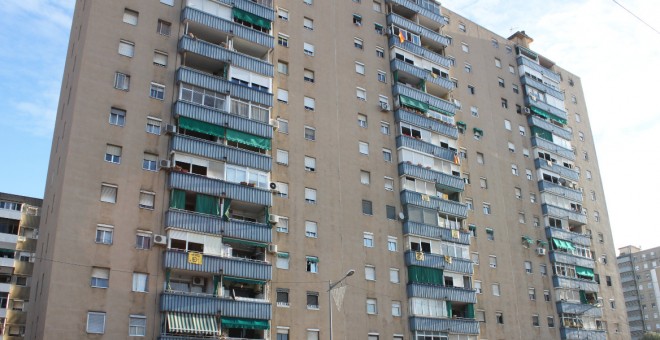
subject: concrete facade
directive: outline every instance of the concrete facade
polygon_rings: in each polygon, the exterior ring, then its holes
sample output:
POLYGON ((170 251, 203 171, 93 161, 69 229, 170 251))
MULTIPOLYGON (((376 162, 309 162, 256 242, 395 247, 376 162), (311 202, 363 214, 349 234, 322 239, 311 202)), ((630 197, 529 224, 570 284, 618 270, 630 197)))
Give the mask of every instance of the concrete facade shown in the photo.
POLYGON ((645 332, 660 332, 660 320, 658 312, 660 293, 660 289, 658 284, 659 274, 657 268, 659 261, 660 247, 643 250, 641 248, 633 246, 619 247, 619 255, 617 259, 621 281, 632 339, 641 339, 645 332))

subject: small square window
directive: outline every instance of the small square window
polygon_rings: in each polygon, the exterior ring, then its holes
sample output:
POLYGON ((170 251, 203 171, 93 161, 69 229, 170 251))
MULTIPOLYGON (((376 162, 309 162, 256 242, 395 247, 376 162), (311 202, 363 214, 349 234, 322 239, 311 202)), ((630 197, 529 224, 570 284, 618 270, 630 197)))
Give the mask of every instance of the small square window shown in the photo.
POLYGON ((397 251, 397 238, 392 236, 388 236, 388 251, 395 252, 397 251))
POLYGON ((353 14, 352 16, 352 20, 355 25, 357 26, 361 26, 362 24, 362 18, 361 16, 357 14, 353 14))
POLYGON ((276 268, 281 269, 289 269, 289 253, 287 252, 278 252, 277 255, 276 264, 276 268))
POLYGON ((121 109, 119 109, 112 107, 110 113, 109 120, 109 124, 118 126, 123 127, 125 123, 126 111, 121 109))
POLYGON ((305 126, 304 129, 305 139, 311 141, 315 141, 315 128, 307 126, 305 126))
POLYGON ((382 151, 383 155, 383 158, 385 162, 392 162, 392 152, 390 149, 386 149, 384 147, 382 151))
POLYGON ((366 232, 364 233, 363 234, 363 246, 369 248, 373 248, 374 246, 374 237, 372 233, 368 233, 366 232))
POLYGON ((358 100, 365 101, 366 101, 367 95, 366 90, 361 88, 357 88, 356 91, 356 95, 358 100))
POLYGON ((139 207, 145 209, 154 209, 155 195, 155 193, 151 192, 144 191, 140 191, 139 198, 139 207))
POLYGON ((141 315, 130 315, 129 320, 129 336, 145 336, 146 334, 146 317, 141 315))
POLYGON ((499 87, 500 87, 504 88, 505 86, 505 84, 504 79, 500 78, 498 78, 498 83, 499 87))
POLYGON ((382 71, 378 71, 377 76, 378 81, 384 83, 386 83, 386 73, 382 71))
POLYGON ((315 111, 315 99, 310 97, 305 96, 304 99, 304 109, 308 111, 315 111))
POLYGON ((117 73, 116 71, 115 76, 114 88, 117 89, 121 90, 128 91, 130 86, 130 77, 129 75, 118 72, 117 73))
POLYGON ((156 99, 160 100, 164 100, 165 88, 165 86, 157 83, 152 82, 150 86, 150 97, 156 99))
POLYGON ((106 145, 105 160, 105 161, 111 163, 120 164, 121 162, 122 147, 108 144, 106 145))
POLYGON ((147 292, 148 290, 148 274, 144 273, 133 273, 132 290, 134 292, 147 292))
POLYGON ((495 65, 497 68, 501 68, 501 60, 498 58, 493 59, 495 60, 495 65))
POLYGON ((512 84, 512 91, 517 94, 519 93, 519 89, 518 85, 514 84, 512 84))
POLYGON ((289 11, 285 9, 281 8, 278 8, 277 10, 278 18, 284 21, 288 21, 289 19, 289 11))
POLYGON ((370 183, 370 172, 362 170, 360 172, 360 180, 361 184, 365 185, 369 185, 370 183))
POLYGON ((464 23, 460 22, 459 21, 458 28, 459 30, 463 32, 466 32, 466 25, 464 23))
POLYGON ((365 142, 359 142, 359 150, 360 154, 367 155, 369 154, 369 144, 365 142))
POLYGON ((377 47, 376 49, 376 53, 377 57, 382 58, 384 58, 384 49, 380 47, 377 47))
POLYGON ((471 65, 466 63, 464 66, 464 71, 467 73, 471 73, 472 69, 471 65))
POLYGON ((133 57, 134 55, 135 44, 132 42, 124 40, 120 40, 119 46, 118 49, 118 53, 121 55, 129 57, 133 57))
POLYGON ((314 56, 315 52, 315 49, 313 44, 307 43, 305 42, 303 47, 304 51, 304 54, 310 56, 314 56))
POLYGON ((381 133, 385 135, 389 135, 390 133, 390 124, 386 122, 381 121, 381 133))
POLYGON ((303 26, 305 29, 312 30, 314 29, 314 24, 313 19, 312 19, 305 17, 303 21, 303 26))
POLYGON ((277 149, 276 152, 276 160, 277 164, 286 165, 288 165, 288 161, 289 155, 288 151, 277 149))
POLYGON ((492 295, 495 296, 500 296, 500 285, 497 283, 495 283, 491 285, 492 289, 492 295))
POLYGON ((306 221, 305 224, 305 236, 311 238, 317 238, 318 236, 318 226, 316 222, 310 221, 306 221))
POLYGON ((508 108, 508 100, 504 98, 501 98, 501 104, 502 108, 508 109, 506 108, 508 108))
POLYGON ((466 43, 461 43, 462 47, 462 51, 466 53, 469 53, 469 45, 466 43))
POLYGON ((154 54, 153 61, 154 65, 160 66, 162 67, 166 67, 168 63, 168 53, 156 50, 155 49, 154 54))
POLYGON ((137 25, 138 23, 138 19, 139 13, 136 11, 131 10, 127 8, 126 7, 124 11, 123 22, 132 25, 137 25))
POLYGON ((305 156, 304 159, 305 170, 311 172, 315 172, 316 168, 316 158, 312 157, 305 156))
POLYGON ((354 47, 362 50, 364 45, 364 41, 362 39, 358 38, 354 38, 354 47))
POLYGON ((390 268, 390 282, 393 283, 397 284, 400 282, 399 275, 399 270, 395 268, 390 268))
POLYGON ((369 281, 375 281, 376 279, 375 267, 370 265, 366 265, 365 268, 365 279, 369 281))
POLYGON ((312 273, 318 273, 318 263, 319 261, 318 257, 312 256, 306 256, 306 271, 312 273))
POLYGON ((151 249, 152 239, 152 235, 151 233, 143 232, 137 232, 136 235, 136 249, 144 249, 146 250, 151 249))
POLYGON ((288 229, 289 221, 288 217, 279 216, 277 225, 276 230, 276 231, 282 233, 288 233, 289 227, 288 229))
POLYGON ((366 215, 373 215, 373 211, 372 202, 368 200, 362 200, 362 213, 366 215))
POLYGON ((279 88, 277 92, 277 98, 278 102, 285 103, 285 104, 288 103, 288 97, 289 93, 288 90, 283 89, 279 88))
POLYGON ((162 121, 160 119, 152 117, 147 117, 146 130, 146 132, 151 134, 160 135, 161 131, 161 125, 162 121))
POLYGON ((305 82, 314 83, 315 81, 315 72, 311 70, 305 69, 304 72, 304 80, 305 82))
POLYGON ((285 62, 280 60, 277 65, 278 71, 279 73, 287 75, 289 74, 289 66, 288 62, 285 62))
POLYGON ((366 303, 367 307, 367 314, 377 314, 377 300, 375 299, 368 298, 366 303))
POLYGON ((289 37, 290 36, 279 33, 281 34, 278 34, 278 45, 288 48, 289 46, 289 37))
POLYGON ((305 188, 305 199, 306 203, 312 204, 316 204, 317 202, 317 190, 315 189, 309 188, 305 188))
POLYGON ((164 21, 159 19, 157 23, 157 33, 161 35, 168 36, 171 34, 171 23, 164 21))
POLYGON ((392 304, 392 316, 396 317, 401 316, 401 302, 397 301, 393 301, 392 304))
POLYGON ((145 153, 143 157, 143 164, 142 168, 145 170, 152 171, 157 171, 158 169, 158 163, 157 165, 158 160, 158 156, 156 155, 145 153))
POLYGON ((104 225, 98 225, 96 228, 96 233, 95 242, 99 244, 111 245, 113 242, 113 235, 114 229, 112 226, 104 225))
POLYGON ((116 203, 117 197, 117 193, 118 187, 114 185, 108 184, 102 184, 101 193, 101 201, 103 202, 112 203, 116 203))
POLYGON ((161 3, 169 6, 174 6, 174 0, 160 0, 161 3))
POLYGON ((361 128, 366 128, 368 127, 367 116, 362 114, 359 114, 357 115, 358 119, 358 126, 363 127, 361 128))
POLYGON ((384 186, 385 190, 390 191, 394 191, 394 182, 393 178, 388 177, 384 177, 384 186))
POLYGON ((468 85, 468 92, 473 95, 474 95, 476 91, 474 86, 470 85, 468 85))
POLYGON ((92 334, 104 334, 105 330, 106 313, 102 312, 87 312, 87 319, 86 332, 92 334))
POLYGON ((91 282, 91 287, 96 288, 109 288, 109 279, 110 269, 105 268, 92 267, 91 282))

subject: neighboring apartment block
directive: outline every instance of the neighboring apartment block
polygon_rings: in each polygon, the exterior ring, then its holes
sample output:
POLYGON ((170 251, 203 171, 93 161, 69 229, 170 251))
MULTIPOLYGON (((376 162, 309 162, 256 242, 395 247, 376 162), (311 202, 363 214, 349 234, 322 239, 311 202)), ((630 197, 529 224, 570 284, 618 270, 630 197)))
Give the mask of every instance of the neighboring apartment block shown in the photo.
POLYGON ((658 309, 660 305, 660 288, 659 284, 660 272, 657 268, 660 261, 660 247, 644 250, 634 246, 626 246, 619 249, 617 260, 626 307, 631 335, 634 340, 641 339, 645 332, 660 333, 660 318, 658 309))
POLYGON ((39 224, 39 211, 42 201, 41 199, 4 193, 0 192, 0 334, 3 339, 19 340, 24 338, 27 315, 29 308, 29 293, 35 282, 32 277, 35 250, 39 224))
POLYGON ((327 1, 301 0, 146 0, 80 1, 76 5, 51 155, 36 270, 41 285, 29 299, 38 312, 28 319, 28 339, 84 338, 99 333, 110 339, 132 336, 169 340, 205 338, 260 339, 476 340, 481 339, 627 339, 627 327, 614 259, 614 250, 587 112, 579 79, 529 48, 530 38, 520 31, 506 40, 430 0, 357 0, 327 1))

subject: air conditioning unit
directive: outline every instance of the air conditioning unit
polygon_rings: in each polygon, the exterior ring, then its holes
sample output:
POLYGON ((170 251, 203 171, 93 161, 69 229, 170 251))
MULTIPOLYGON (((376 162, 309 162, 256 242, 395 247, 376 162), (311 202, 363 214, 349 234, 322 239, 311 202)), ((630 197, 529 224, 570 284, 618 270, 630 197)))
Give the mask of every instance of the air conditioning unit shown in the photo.
POLYGON ((167 236, 163 235, 154 235, 153 241, 154 239, 154 244, 159 245, 166 245, 167 243, 167 236))
POLYGON ((380 110, 384 112, 386 112, 390 111, 390 107, 388 103, 386 102, 380 102, 380 110))
POLYGON ((164 169, 168 169, 172 167, 172 162, 170 160, 164 159, 162 160, 160 160, 160 168, 164 169))
POLYGON ((269 244, 268 247, 268 252, 272 253, 276 253, 278 252, 278 248, 277 244, 269 244))
POLYGON ((530 108, 526 107, 525 108, 524 106, 523 111, 525 115, 529 115, 531 112, 530 108))
POLYGON ((275 130, 279 129, 279 121, 276 119, 270 119, 270 124, 275 130))
POLYGON ((171 134, 176 134, 177 132, 177 127, 175 125, 167 124, 166 127, 166 133, 171 134))
POLYGON ((273 224, 275 224, 279 222, 279 220, 280 216, 274 214, 270 214, 269 217, 269 222, 273 224))
POLYGON ((544 248, 540 247, 536 249, 536 251, 537 255, 542 256, 546 255, 547 250, 544 248))
POLYGON ((271 182, 269 186, 272 192, 280 192, 279 188, 278 187, 277 183, 273 182, 271 182))
POLYGON ((198 286, 203 286, 204 284, 204 278, 202 277, 193 277, 192 280, 192 284, 198 286))

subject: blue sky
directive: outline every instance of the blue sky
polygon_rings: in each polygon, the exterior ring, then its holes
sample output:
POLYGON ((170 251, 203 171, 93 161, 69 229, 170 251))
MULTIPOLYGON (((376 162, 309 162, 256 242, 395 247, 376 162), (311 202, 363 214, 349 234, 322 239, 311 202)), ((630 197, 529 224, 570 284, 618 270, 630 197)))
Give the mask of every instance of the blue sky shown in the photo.
MULTIPOLYGON (((551 2, 539 0, 444 0, 442 5, 481 24, 495 33, 505 37, 518 30, 525 30, 535 41, 531 47, 581 77, 587 101, 616 246, 641 245, 645 248, 660 246, 660 234, 655 227, 656 193, 660 193, 660 181, 654 178, 660 163, 657 148, 660 144, 660 107, 657 103, 657 83, 660 79, 660 35, 636 19, 611 0, 556 0, 551 2)), ((0 191, 38 197, 43 195, 54 122, 67 47, 74 0, 4 0, 0 18, 9 34, 0 35, 0 80, 0 98, 4 104, 0 108, 0 163, 0 191)), ((644 0, 617 0, 656 28, 660 30, 660 2, 644 0)))

